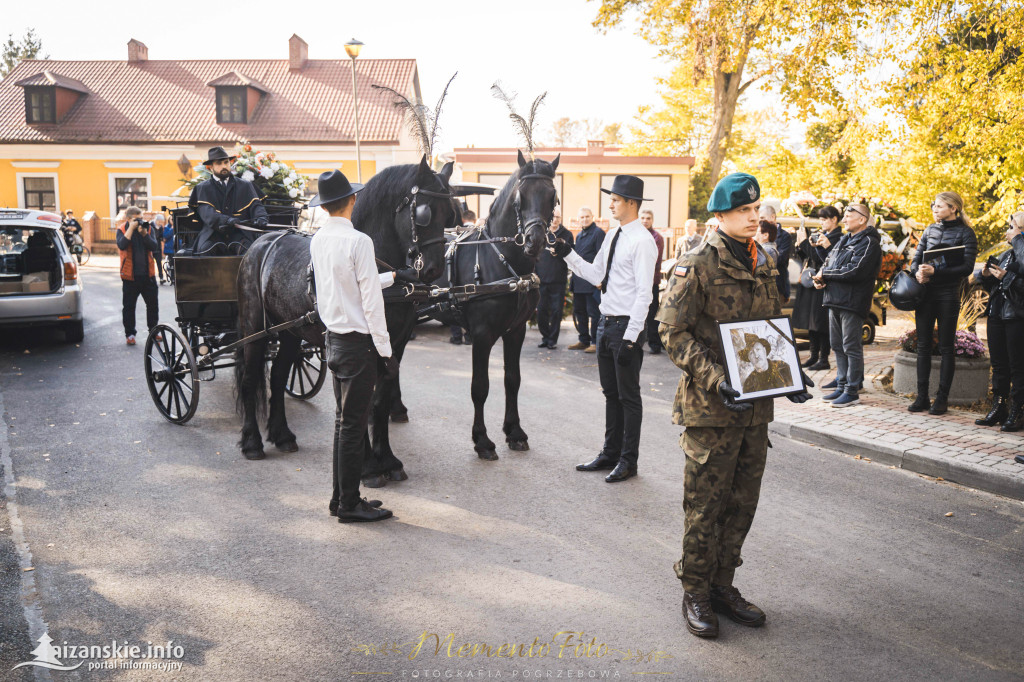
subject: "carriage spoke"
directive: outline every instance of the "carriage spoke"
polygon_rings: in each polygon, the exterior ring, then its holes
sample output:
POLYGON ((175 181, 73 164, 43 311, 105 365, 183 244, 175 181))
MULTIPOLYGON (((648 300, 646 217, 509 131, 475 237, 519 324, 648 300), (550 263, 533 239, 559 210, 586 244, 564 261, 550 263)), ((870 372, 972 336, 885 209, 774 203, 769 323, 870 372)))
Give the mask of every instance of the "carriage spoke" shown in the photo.
POLYGON ((296 371, 296 377, 298 381, 299 389, 296 393, 299 395, 304 395, 306 392, 304 377, 301 366, 298 364, 292 366, 296 371))
POLYGON ((308 381, 311 386, 315 384, 315 379, 311 375, 309 370, 305 363, 304 363, 301 369, 302 373, 308 381))

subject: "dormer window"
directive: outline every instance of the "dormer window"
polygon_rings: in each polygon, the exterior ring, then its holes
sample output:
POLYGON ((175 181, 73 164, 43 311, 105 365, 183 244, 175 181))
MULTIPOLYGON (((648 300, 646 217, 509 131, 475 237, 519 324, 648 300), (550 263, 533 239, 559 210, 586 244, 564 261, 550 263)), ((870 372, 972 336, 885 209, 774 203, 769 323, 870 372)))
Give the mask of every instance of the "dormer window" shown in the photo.
POLYGON ((56 96, 55 87, 30 87, 25 90, 26 114, 26 123, 56 123, 56 96))
POLYGON ((217 123, 247 123, 247 87, 216 87, 217 107, 217 123))

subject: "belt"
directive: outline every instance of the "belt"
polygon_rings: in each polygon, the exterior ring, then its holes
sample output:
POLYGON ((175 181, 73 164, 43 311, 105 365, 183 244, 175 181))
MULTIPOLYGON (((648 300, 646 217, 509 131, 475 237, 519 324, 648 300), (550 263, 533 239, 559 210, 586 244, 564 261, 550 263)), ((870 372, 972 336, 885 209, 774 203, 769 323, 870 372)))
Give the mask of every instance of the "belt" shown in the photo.
POLYGON ((631 317, 628 315, 605 315, 604 318, 607 321, 611 321, 615 322, 620 321, 628 321, 631 317))

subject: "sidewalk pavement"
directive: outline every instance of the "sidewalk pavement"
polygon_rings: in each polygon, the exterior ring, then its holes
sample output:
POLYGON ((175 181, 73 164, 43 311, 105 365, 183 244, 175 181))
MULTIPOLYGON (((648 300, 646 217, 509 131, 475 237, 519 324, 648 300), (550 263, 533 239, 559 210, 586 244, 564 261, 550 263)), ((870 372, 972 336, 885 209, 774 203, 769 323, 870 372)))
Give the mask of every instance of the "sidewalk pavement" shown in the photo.
POLYGON ((775 420, 770 429, 781 435, 904 469, 1017 499, 1024 500, 1024 466, 1013 461, 1016 454, 1024 454, 1024 433, 1003 433, 996 427, 979 427, 973 423, 981 414, 951 408, 947 414, 940 416, 907 412, 909 400, 881 390, 880 380, 892 364, 897 344, 890 340, 865 347, 865 388, 860 395, 860 405, 838 410, 819 398, 824 393, 819 387, 835 377, 835 369, 809 374, 817 386, 810 391, 816 398, 802 405, 796 405, 783 400, 776 401, 775 420))

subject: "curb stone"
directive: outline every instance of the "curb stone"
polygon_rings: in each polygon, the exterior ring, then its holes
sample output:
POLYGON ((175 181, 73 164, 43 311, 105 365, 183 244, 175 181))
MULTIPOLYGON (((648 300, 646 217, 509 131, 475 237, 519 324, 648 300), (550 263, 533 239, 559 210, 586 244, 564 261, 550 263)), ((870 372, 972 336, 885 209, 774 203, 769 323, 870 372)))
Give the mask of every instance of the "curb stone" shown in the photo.
POLYGON ((1024 477, 1016 476, 967 462, 954 461, 946 457, 923 451, 918 443, 909 448, 842 433, 828 433, 788 422, 776 421, 769 425, 770 431, 785 437, 850 454, 859 454, 870 457, 874 461, 928 476, 937 477, 969 487, 1024 501, 1024 477))

